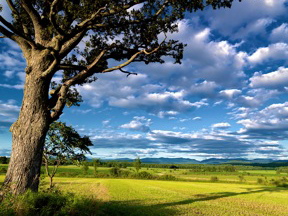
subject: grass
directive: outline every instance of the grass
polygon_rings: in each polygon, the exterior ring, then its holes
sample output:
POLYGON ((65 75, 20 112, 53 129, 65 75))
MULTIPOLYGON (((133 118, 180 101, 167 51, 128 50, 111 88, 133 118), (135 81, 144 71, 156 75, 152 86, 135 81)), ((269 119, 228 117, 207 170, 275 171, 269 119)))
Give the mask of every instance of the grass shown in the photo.
MULTIPOLYGON (((59 215, 76 215, 80 212, 84 215, 113 215, 126 216, 157 215, 161 216, 170 215, 225 215, 229 216, 256 215, 276 215, 282 216, 287 214, 288 210, 288 188, 260 185, 256 184, 258 178, 277 179, 288 174, 276 174, 276 171, 270 170, 257 170, 241 171, 234 173, 192 173, 187 170, 151 169, 142 168, 141 171, 149 172, 155 175, 161 175, 170 174, 182 179, 197 180, 203 182, 171 181, 148 180, 101 178, 92 178, 93 172, 92 166, 89 170, 90 178, 83 178, 79 175, 77 178, 65 177, 55 177, 54 181, 56 185, 63 193, 58 200, 65 200, 65 208, 59 210, 59 215), (211 176, 217 176, 220 181, 214 183, 210 182, 211 176), (240 184, 239 175, 243 175, 246 181, 240 184), (76 195, 71 196, 71 192, 76 195)), ((58 172, 67 172, 82 173, 80 167, 74 166, 61 166, 58 172)), ((38 198, 28 199, 30 207, 37 200, 52 200, 48 202, 54 204, 53 195, 48 199, 45 194, 39 194, 38 198)), ((110 168, 99 167, 97 172, 108 174, 110 168)), ((22 207, 24 209, 20 215, 33 215, 36 210, 27 211, 22 207)), ((41 184, 44 191, 48 186, 48 178, 45 178, 41 184)), ((4 175, 0 175, 0 182, 4 181, 4 175)), ((130 167, 124 170, 133 171, 130 167)), ((38 214, 41 215, 50 215, 48 214, 38 214)), ((49 210, 49 206, 45 209, 49 210)))
POLYGON ((116 179, 91 179, 79 178, 75 179, 63 178, 56 178, 57 186, 64 191, 72 191, 85 197, 93 196, 98 200, 102 202, 100 209, 100 213, 104 215, 285 215, 288 211, 288 194, 287 188, 265 187, 254 185, 250 185, 215 183, 191 182, 160 181, 146 180, 116 179))

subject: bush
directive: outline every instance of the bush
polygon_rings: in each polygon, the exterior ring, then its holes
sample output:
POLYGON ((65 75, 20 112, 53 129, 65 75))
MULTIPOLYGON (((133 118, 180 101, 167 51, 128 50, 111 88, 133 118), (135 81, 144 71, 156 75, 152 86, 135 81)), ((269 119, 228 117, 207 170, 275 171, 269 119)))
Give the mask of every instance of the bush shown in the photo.
POLYGON ((145 171, 141 171, 143 172, 140 172, 136 174, 134 174, 134 177, 141 179, 154 179, 155 177, 150 173, 145 171))
POLYGON ((7 172, 7 168, 3 167, 0 168, 0 173, 6 173, 7 172))
POLYGON ((218 177, 216 176, 212 176, 210 179, 210 181, 215 182, 219 181, 218 177))
POLYGON ((28 216, 32 215, 39 216, 37 215, 46 216, 54 216, 77 215, 95 215, 95 208, 98 204, 95 200, 87 198, 82 197, 78 197, 71 193, 63 194, 57 190, 57 192, 53 191, 48 193, 46 192, 40 192, 36 193, 29 191, 22 195, 16 197, 11 195, 6 196, 6 198, 2 201, 0 205, 0 209, 1 215, 15 215, 28 216))
POLYGON ((257 181, 258 184, 264 184, 265 182, 266 181, 262 178, 258 178, 257 181))
POLYGON ((178 179, 175 177, 175 176, 167 174, 163 175, 162 175, 157 178, 160 180, 170 180, 173 181, 178 179))
POLYGON ((120 168, 116 167, 112 167, 110 170, 110 175, 114 177, 118 177, 122 174, 120 174, 121 172, 120 168))
POLYGON ((270 180, 270 182, 271 184, 276 186, 279 187, 288 187, 288 182, 286 178, 284 177, 280 179, 275 180, 273 179, 270 180))

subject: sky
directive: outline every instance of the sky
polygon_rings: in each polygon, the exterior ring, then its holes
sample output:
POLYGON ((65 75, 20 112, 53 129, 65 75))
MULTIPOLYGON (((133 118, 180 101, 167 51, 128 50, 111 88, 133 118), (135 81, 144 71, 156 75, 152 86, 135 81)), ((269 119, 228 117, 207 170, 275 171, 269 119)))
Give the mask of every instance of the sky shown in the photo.
MULTIPOLYGON (((87 156, 101 159, 148 157, 158 158, 163 157, 175 158, 180 157, 201 160, 209 158, 261 158, 288 159, 288 43, 288 0, 244 0, 240 3, 236 1, 231 9, 207 10, 186 15, 185 19, 178 22, 179 32, 167 37, 177 39, 187 44, 181 64, 174 64, 173 59, 167 58, 164 64, 151 64, 133 63, 124 69, 139 74, 127 76, 119 71, 101 75, 96 82, 77 87, 84 100, 80 107, 65 108, 60 120, 72 126, 82 135, 88 135, 95 146, 91 147, 92 154, 87 156)), ((10 156, 12 140, 9 128, 17 118, 21 105, 24 79, 25 60, 16 44, 6 39, 0 39, 0 155, 10 156)), ((4 4, 3 16, 9 19, 9 12, 4 4)))

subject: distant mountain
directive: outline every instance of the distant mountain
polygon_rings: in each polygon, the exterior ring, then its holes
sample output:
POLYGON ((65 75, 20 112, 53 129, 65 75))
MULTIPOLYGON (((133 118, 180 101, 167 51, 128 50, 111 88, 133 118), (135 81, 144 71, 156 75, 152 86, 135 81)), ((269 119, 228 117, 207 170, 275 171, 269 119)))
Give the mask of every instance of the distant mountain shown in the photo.
MULTIPOLYGON (((262 158, 247 160, 249 159, 241 158, 235 158, 225 159, 211 158, 200 161, 194 159, 186 158, 167 158, 161 157, 159 158, 141 158, 142 163, 163 164, 241 164, 245 165, 256 164, 260 164, 279 163, 283 163, 288 162, 288 160, 283 160, 263 159, 262 158)), ((103 161, 113 161, 132 162, 136 159, 126 158, 118 158, 116 159, 100 159, 103 161)))
MULTIPOLYGON (((142 163, 146 163, 163 164, 200 164, 201 162, 194 159, 184 158, 167 158, 162 157, 158 158, 141 158, 142 163)), ((103 159, 103 161, 118 161, 133 162, 134 160, 135 159, 125 158, 119 158, 115 159, 103 159)))

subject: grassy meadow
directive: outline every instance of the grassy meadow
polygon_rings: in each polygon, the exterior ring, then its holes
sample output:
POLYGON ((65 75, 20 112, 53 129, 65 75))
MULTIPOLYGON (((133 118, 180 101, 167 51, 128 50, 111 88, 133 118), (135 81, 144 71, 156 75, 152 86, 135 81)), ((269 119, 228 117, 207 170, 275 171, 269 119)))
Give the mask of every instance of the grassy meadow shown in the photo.
MULTIPOLYGON (((56 188, 64 194, 74 193, 78 200, 74 206, 71 215, 79 215, 75 209, 81 208, 81 215, 136 215, 157 215, 161 216, 170 215, 225 215, 229 216, 256 215, 287 215, 288 209, 288 187, 277 187, 269 183, 272 179, 276 180, 287 176, 287 173, 277 174, 275 170, 240 170, 236 172, 217 172, 193 173, 188 170, 182 169, 178 169, 142 168, 140 171, 148 172, 154 175, 172 175, 176 177, 178 181, 169 181, 134 179, 118 177, 113 177, 97 178, 93 177, 93 170, 92 166, 84 176, 80 167, 70 165, 60 167, 54 181, 56 188), (75 173, 79 175, 72 177, 63 177, 69 173, 75 173), (259 184, 258 178, 266 179, 266 183, 259 184), (210 177, 217 177, 219 180, 213 182, 210 177), (81 199, 82 204, 78 204, 81 199), (240 176, 244 176, 244 180, 240 176)), ((97 167, 97 173, 108 175, 111 168, 105 167, 97 167)), ((42 177, 41 190, 45 190, 48 186, 49 179, 42 177)), ((135 172, 134 168, 129 167, 121 169, 125 171, 135 172)), ((0 182, 4 181, 4 173, 0 177, 0 182)), ((42 215, 53 215, 48 213, 42 215)), ((20 211, 21 215, 25 215, 20 211)))

